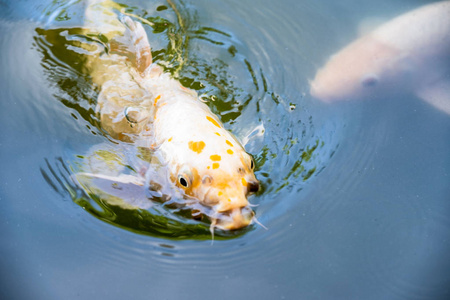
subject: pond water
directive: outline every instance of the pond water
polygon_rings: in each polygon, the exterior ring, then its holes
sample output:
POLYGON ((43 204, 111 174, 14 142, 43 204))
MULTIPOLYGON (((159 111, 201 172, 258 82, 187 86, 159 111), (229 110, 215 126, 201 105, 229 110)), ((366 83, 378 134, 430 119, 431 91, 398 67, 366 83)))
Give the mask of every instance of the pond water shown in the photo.
POLYGON ((386 20, 428 2, 414 0, 346 1, 247 1, 190 0, 181 2, 163 1, 126 1, 127 12, 155 24, 146 26, 154 57, 186 86, 198 91, 229 130, 244 141, 250 135, 246 150, 256 158, 256 175, 262 184, 262 190, 250 198, 259 221, 268 229, 255 225, 231 234, 219 233, 212 244, 207 224, 184 218, 170 210, 129 212, 88 196, 72 184, 71 175, 85 165, 84 159, 97 148, 117 155, 117 143, 102 131, 95 112, 95 101, 98 91, 83 72, 80 55, 73 46, 57 38, 80 27, 83 13, 83 1, 0 1, 0 38, 1 58, 0 85, 2 92, 0 198, 3 204, 0 214, 2 241, 0 249, 2 299, 127 299, 190 299, 194 297, 229 299, 443 299, 450 298, 450 154, 450 117, 410 95, 388 99, 327 105, 309 96, 309 82, 328 57, 356 38, 360 24, 369 19, 386 20))

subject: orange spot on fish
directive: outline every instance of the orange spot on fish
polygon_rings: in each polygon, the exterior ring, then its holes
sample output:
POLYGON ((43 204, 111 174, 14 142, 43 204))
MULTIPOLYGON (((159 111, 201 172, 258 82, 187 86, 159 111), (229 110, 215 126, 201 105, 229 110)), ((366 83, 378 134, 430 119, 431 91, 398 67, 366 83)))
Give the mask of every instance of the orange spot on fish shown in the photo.
POLYGON ((158 101, 161 97, 161 95, 158 95, 154 100, 154 106, 156 106, 158 101))
POLYGON ((195 142, 191 141, 188 144, 189 148, 193 151, 199 154, 201 153, 205 146, 205 143, 202 141, 195 142))
POLYGON ((168 142, 171 142, 173 138, 174 137, 170 137, 168 140, 168 142))
POLYGON ((219 155, 211 155, 210 158, 212 161, 220 161, 221 160, 221 156, 219 155))
POLYGON ((216 126, 220 128, 221 128, 221 127, 218 122, 211 117, 210 116, 206 116, 206 119, 212 123, 216 126))
POLYGON ((230 149, 229 150, 228 148, 227 153, 231 155, 231 154, 235 153, 230 149))
POLYGON ((215 133, 216 135, 221 136, 220 133, 216 132, 215 133))
POLYGON ((242 177, 241 181, 243 186, 247 186, 247 180, 246 182, 245 178, 242 177))
POLYGON ((213 169, 218 169, 220 165, 219 163, 213 163, 212 166, 213 169))
POLYGON ((230 141, 226 140, 226 142, 229 146, 233 147, 233 145, 230 141))
POLYGON ((223 194, 222 190, 221 192, 220 190, 218 193, 218 196, 222 196, 223 194))
POLYGON ((210 166, 207 166, 207 169, 210 169, 210 166))

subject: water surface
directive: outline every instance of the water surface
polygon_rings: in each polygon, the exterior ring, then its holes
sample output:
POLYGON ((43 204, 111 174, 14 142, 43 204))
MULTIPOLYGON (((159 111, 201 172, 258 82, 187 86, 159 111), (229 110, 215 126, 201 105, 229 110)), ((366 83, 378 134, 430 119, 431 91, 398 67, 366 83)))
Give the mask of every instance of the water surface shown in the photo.
MULTIPOLYGON (((280 1, 190 1, 177 4, 191 27, 183 32, 173 9, 165 2, 132 1, 127 3, 138 16, 164 18, 174 24, 173 31, 181 45, 189 37, 187 49, 180 46, 182 53, 157 52, 156 59, 165 60, 184 84, 204 94, 211 108, 238 137, 245 138, 255 127, 264 126, 264 134, 251 140, 245 148, 256 157, 258 177, 265 188, 252 198, 258 218, 269 230, 255 226, 239 235, 216 240, 212 246, 206 227, 173 236, 185 224, 197 225, 182 220, 167 232, 134 231, 136 225, 122 224, 91 214, 77 200, 84 196, 63 188, 78 159, 96 146, 112 142, 102 131, 94 112, 96 91, 69 56, 60 56, 64 48, 55 49, 45 36, 52 29, 77 27, 80 11, 64 2, 1 2, 0 26, 2 109, 0 196, 4 204, 1 213, 3 241, 1 245, 2 289, 5 298, 18 299, 126 298, 151 299, 178 299, 195 297, 281 299, 444 299, 449 296, 449 183, 450 118, 413 97, 327 106, 310 97, 308 82, 330 55, 357 37, 358 25, 369 17, 390 18, 424 3, 420 1, 348 1, 280 1)), ((153 51, 168 49, 167 28, 148 28, 153 51)))

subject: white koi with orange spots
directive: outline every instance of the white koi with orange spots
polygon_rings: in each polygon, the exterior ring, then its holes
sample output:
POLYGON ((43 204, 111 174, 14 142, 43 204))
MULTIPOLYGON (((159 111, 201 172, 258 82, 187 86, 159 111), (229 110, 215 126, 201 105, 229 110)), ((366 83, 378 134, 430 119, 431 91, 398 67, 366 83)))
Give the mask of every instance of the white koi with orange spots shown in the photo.
POLYGON ((254 161, 234 136, 226 130, 221 122, 199 98, 196 92, 186 88, 168 74, 163 72, 161 67, 152 63, 149 43, 142 25, 127 16, 122 19, 123 25, 115 23, 111 32, 118 32, 119 38, 110 40, 112 44, 118 41, 120 49, 127 49, 128 55, 113 52, 100 60, 103 65, 93 64, 97 69, 97 76, 93 76, 95 82, 102 87, 99 98, 98 107, 103 128, 116 138, 148 147, 152 149, 163 165, 167 165, 167 175, 174 188, 179 191, 184 198, 197 201, 213 213, 207 214, 211 221, 213 231, 215 227, 226 230, 231 230, 248 226, 254 219, 254 215, 247 198, 249 194, 258 191, 260 185, 254 174, 254 161), (124 92, 119 86, 131 87, 124 92), (110 70, 120 70, 119 74, 110 70), (128 98, 122 99, 122 94, 128 98), (138 95, 134 100, 133 95, 138 95))
POLYGON ((224 229, 235 229, 248 225, 252 218, 253 213, 248 207, 247 195, 258 190, 259 185, 253 172, 254 163, 251 157, 231 133, 226 130, 216 116, 212 114, 209 108, 196 97, 192 92, 177 88, 178 82, 166 76, 161 76, 156 80, 151 78, 151 85, 157 84, 159 90, 162 86, 171 92, 160 91, 161 97, 156 107, 155 119, 153 123, 154 139, 158 150, 169 164, 171 178, 174 183, 186 195, 197 199, 203 204, 213 207, 217 213, 222 215, 217 221, 217 226, 224 229), (225 214, 230 218, 224 218, 225 214))

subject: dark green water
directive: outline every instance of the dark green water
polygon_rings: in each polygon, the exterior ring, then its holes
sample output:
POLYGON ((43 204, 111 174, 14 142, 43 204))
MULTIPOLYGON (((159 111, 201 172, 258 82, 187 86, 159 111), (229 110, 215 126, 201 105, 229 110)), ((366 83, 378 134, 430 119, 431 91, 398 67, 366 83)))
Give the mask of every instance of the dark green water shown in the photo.
POLYGON ((327 57, 357 37, 357 27, 364 19, 375 16, 388 19, 423 3, 419 1, 348 1, 201 1, 167 2, 132 1, 125 3, 127 11, 152 23, 146 27, 155 61, 160 62, 186 86, 198 91, 229 130, 243 140, 256 128, 264 128, 264 134, 251 136, 245 149, 255 157, 262 191, 251 198, 257 217, 269 230, 256 226, 231 234, 219 234, 212 246, 207 224, 191 220, 162 206, 156 211, 128 211, 107 203, 94 195, 87 195, 71 184, 70 175, 85 164, 85 158, 96 148, 120 154, 115 141, 102 131, 95 112, 95 101, 98 91, 82 68, 83 55, 73 50, 80 41, 68 42, 58 33, 66 31, 76 36, 82 14, 82 1, 40 1, 0 2, 0 38, 1 58, 0 85, 2 93, 0 198, 4 204, 0 213, 2 241, 0 249, 2 299, 128 299, 190 299, 197 297, 224 299, 442 299, 449 297, 450 171, 450 118, 412 97, 328 106, 308 95, 308 82, 327 57))

